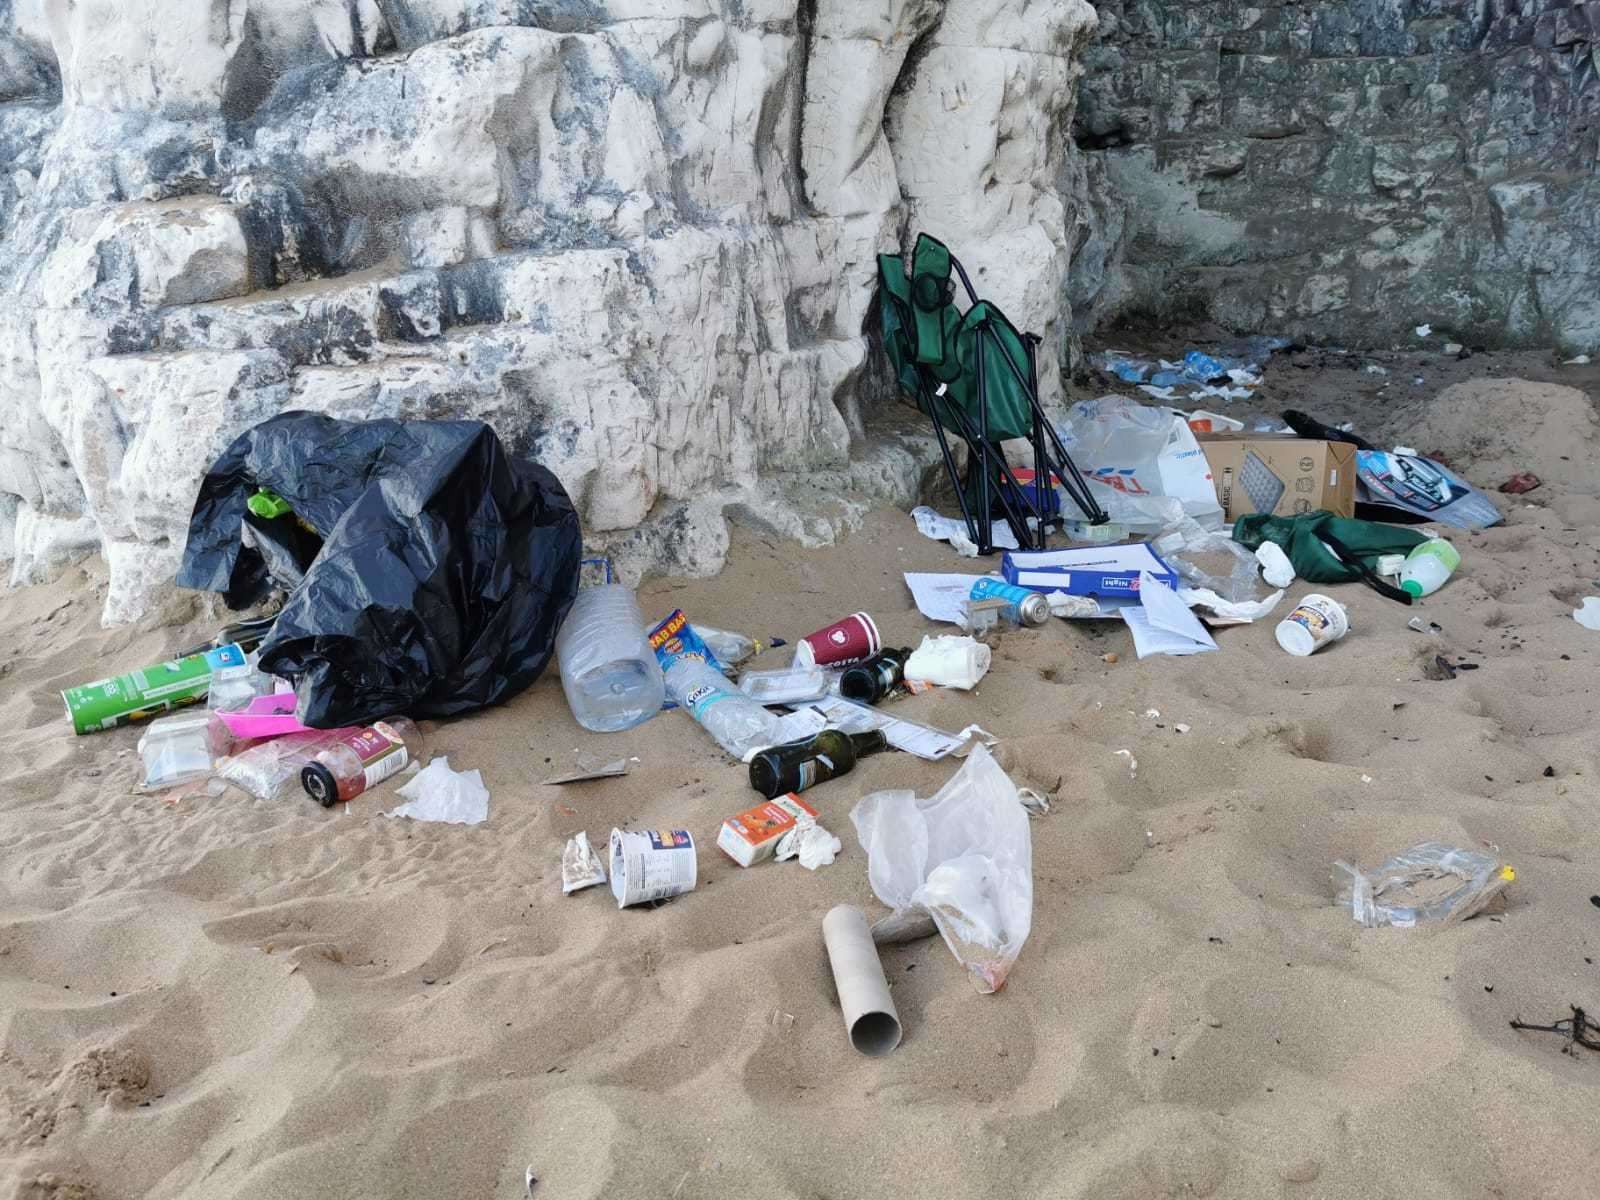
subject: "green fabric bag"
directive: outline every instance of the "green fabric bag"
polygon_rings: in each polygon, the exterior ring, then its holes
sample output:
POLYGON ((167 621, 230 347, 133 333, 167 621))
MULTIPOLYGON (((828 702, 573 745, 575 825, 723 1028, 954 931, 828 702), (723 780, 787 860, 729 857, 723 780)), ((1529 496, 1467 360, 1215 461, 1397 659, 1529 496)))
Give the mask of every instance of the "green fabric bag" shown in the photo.
POLYGON ((1389 598, 1410 604, 1411 596, 1383 582, 1376 573, 1377 558, 1389 554, 1407 554, 1428 537, 1411 529, 1362 520, 1338 517, 1324 509, 1287 518, 1258 513, 1241 517, 1234 523, 1234 540, 1252 550, 1269 541, 1281 546, 1299 578, 1311 583, 1342 583, 1364 581, 1389 598))

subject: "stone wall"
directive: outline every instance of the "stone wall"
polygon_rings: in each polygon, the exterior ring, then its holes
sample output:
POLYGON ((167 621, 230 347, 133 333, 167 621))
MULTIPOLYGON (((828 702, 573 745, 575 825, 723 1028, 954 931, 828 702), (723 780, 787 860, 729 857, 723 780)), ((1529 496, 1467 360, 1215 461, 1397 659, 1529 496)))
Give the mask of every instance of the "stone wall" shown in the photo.
POLYGON ((1068 165, 1091 198, 1077 227, 1070 293, 1080 329, 1122 313, 1163 319, 1210 317, 1231 328, 1354 343, 1389 342, 1425 322, 1470 343, 1558 345, 1572 351, 1600 348, 1600 4, 1550 0, 1259 0, 1255 3, 1110 0, 1099 5, 1100 33, 1090 52, 1073 137, 1084 154, 1068 165))
POLYGON ((717 570, 730 508, 794 537, 824 538, 859 509, 852 492, 912 499, 923 450, 914 440, 869 440, 868 326, 875 256, 925 227, 955 245, 988 293, 1020 322, 1047 335, 1041 366, 1048 381, 1069 334, 1061 303, 1072 217, 1061 195, 1081 53, 1095 17, 1081 0, 77 0, 0 0, 0 360, 0 552, 17 582, 45 578, 61 559, 97 547, 111 564, 106 621, 139 616, 173 577, 197 483, 208 462, 246 426, 290 406, 334 415, 477 416, 555 470, 578 503, 590 544, 614 550, 626 572, 717 570))

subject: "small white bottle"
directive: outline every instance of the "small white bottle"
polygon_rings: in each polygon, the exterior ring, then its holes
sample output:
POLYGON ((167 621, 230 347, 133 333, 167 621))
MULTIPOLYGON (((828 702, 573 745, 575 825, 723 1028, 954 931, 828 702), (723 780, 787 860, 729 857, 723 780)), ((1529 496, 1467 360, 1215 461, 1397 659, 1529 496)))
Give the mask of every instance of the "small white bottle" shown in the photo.
POLYGON ((1439 538, 1433 538, 1416 546, 1407 557, 1400 573, 1400 587, 1413 597, 1418 598, 1433 594, 1447 581, 1461 563, 1460 553, 1447 541, 1439 538))

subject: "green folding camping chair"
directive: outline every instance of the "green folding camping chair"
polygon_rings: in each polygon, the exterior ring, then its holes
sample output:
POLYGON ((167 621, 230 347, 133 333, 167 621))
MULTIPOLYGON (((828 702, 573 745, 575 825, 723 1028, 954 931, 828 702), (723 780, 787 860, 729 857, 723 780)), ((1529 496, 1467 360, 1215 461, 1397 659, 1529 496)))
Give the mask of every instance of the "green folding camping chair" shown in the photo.
POLYGON ((983 555, 993 553, 992 521, 1003 515, 1022 549, 1044 549, 1050 527, 1062 519, 1056 483, 1094 525, 1109 519, 1089 491, 1038 401, 1035 334, 1019 332, 993 303, 979 300, 964 268, 943 243, 926 234, 918 234, 908 278, 900 255, 879 255, 880 315, 885 346, 901 387, 931 419, 970 536, 983 555), (1033 480, 1024 486, 1007 462, 1000 443, 1014 439, 1027 439, 1034 454, 1033 480), (964 440, 969 450, 967 480, 960 479, 947 433, 964 440), (961 279, 969 305, 964 313, 956 308, 952 269, 961 279))

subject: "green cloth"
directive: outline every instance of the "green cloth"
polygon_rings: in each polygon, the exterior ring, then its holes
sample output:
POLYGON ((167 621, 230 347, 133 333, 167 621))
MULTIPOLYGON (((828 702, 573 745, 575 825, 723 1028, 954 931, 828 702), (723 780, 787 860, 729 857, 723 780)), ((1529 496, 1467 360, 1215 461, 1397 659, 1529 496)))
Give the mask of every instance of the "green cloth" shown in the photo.
POLYGON ((909 278, 900 255, 879 255, 880 317, 886 349, 902 388, 946 428, 960 432, 946 414, 946 406, 969 420, 975 433, 982 427, 977 397, 980 354, 987 414, 987 438, 992 442, 1033 436, 1033 413, 1027 345, 1018 331, 997 307, 981 299, 963 314, 955 306, 951 253, 940 241, 922 233, 916 241, 909 278), (919 365, 945 387, 942 395, 930 396, 926 405, 917 385, 919 365))
POLYGON ((1337 517, 1325 509, 1289 517, 1253 514, 1238 518, 1234 525, 1233 539, 1253 551, 1267 540, 1281 546, 1300 579, 1313 583, 1340 583, 1361 581, 1374 572, 1380 555, 1405 554, 1428 538, 1411 529, 1350 518, 1337 517), (1323 542, 1346 548, 1365 571, 1346 565, 1323 542))

